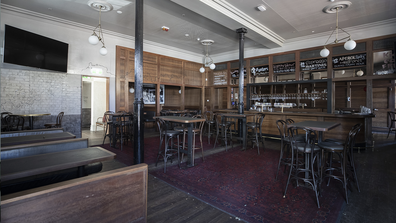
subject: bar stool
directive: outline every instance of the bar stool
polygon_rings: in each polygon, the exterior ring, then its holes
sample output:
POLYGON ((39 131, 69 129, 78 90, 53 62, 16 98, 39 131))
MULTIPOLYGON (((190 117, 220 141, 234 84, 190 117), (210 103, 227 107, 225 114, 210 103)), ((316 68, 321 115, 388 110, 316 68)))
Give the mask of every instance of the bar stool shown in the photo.
POLYGON ((299 181, 303 181, 305 184, 305 186, 310 186, 314 190, 316 197, 318 208, 320 208, 319 197, 319 193, 320 191, 319 186, 321 181, 320 168, 320 153, 321 149, 315 144, 316 142, 317 135, 314 130, 308 128, 296 127, 289 127, 288 130, 288 135, 291 147, 292 154, 290 167, 289 174, 283 198, 285 198, 288 186, 291 179, 296 180, 297 187, 299 187, 299 181), (305 141, 300 143, 295 136, 298 131, 304 131, 306 136, 305 141), (318 168, 317 166, 318 171, 315 173, 314 164, 316 161, 318 168), (305 158, 301 158, 300 154, 301 155, 305 158))
MULTIPOLYGON (((193 134, 193 138, 192 153, 192 158, 194 161, 195 150, 201 149, 202 159, 203 162, 204 160, 203 143, 202 139, 203 127, 205 123, 203 120, 202 122, 196 123, 194 123, 195 125, 192 130, 193 134), (199 135, 200 145, 200 147, 196 147, 196 135, 199 135)), ((188 129, 184 127, 183 132, 183 141, 182 146, 183 150, 185 150, 186 144, 186 134, 188 133, 188 129)), ((201 115, 196 115, 191 118, 201 118, 201 115)), ((182 153, 181 161, 179 162, 182 162, 184 157, 184 153, 182 153)), ((181 152, 179 151, 178 151, 179 153, 181 152)))
POLYGON ((260 146, 260 141, 263 145, 264 148, 264 139, 262 136, 262 125, 265 115, 264 113, 260 113, 256 116, 255 117, 255 122, 250 122, 246 124, 248 136, 247 136, 250 141, 252 141, 253 147, 256 145, 258 150, 258 154, 260 154, 260 150, 259 152, 260 146), (251 130, 250 134, 249 135, 249 130, 251 130), (253 143, 254 141, 254 145, 253 143))
POLYGON ((210 129, 215 127, 216 125, 216 121, 214 119, 214 115, 212 111, 207 111, 205 112, 204 113, 205 123, 207 126, 208 143, 209 144, 210 144, 210 140, 211 134, 214 134, 212 133, 211 133, 210 129))
POLYGON ((387 138, 388 138, 391 131, 395 131, 395 138, 394 138, 396 141, 396 112, 387 111, 389 112, 387 112, 388 120, 388 126, 389 126, 387 138))
POLYGON ((156 123, 157 121, 158 128, 160 132, 159 137, 160 135, 160 144, 157 156, 156 165, 157 166, 159 159, 160 156, 162 156, 164 161, 164 173, 166 173, 166 167, 167 161, 170 157, 172 163, 173 162, 172 157, 177 154, 179 167, 180 165, 180 159, 179 148, 180 142, 179 138, 180 132, 178 131, 172 130, 168 130, 165 122, 161 118, 157 118, 156 123), (176 138, 177 140, 176 149, 173 140, 176 138), (164 141, 164 150, 162 150, 162 145, 164 141), (170 141, 170 146, 169 144, 170 141))
POLYGON ((347 172, 351 172, 355 181, 358 191, 360 192, 356 171, 354 163, 353 152, 353 148, 355 141, 356 136, 361 128, 362 124, 357 124, 350 131, 343 144, 336 142, 325 141, 318 144, 319 147, 322 148, 322 156, 324 161, 325 155, 328 155, 328 162, 323 162, 321 169, 322 175, 322 180, 327 177, 329 178, 327 185, 328 187, 331 178, 335 179, 339 181, 343 184, 345 195, 346 203, 348 203, 348 179, 350 179, 347 172), (333 165, 335 161, 333 159, 333 154, 336 154, 339 158, 340 166, 335 167, 333 165))
POLYGON ((222 115, 215 115, 214 121, 215 119, 216 123, 216 137, 213 149, 215 149, 218 139, 223 140, 225 144, 226 150, 227 152, 227 146, 228 140, 229 139, 230 139, 230 143, 232 148, 233 148, 232 137, 232 133, 230 128, 231 126, 232 125, 224 121, 224 123, 221 121, 222 115), (227 138, 227 134, 229 135, 228 139, 227 138), (220 139, 219 137, 220 134, 220 139))

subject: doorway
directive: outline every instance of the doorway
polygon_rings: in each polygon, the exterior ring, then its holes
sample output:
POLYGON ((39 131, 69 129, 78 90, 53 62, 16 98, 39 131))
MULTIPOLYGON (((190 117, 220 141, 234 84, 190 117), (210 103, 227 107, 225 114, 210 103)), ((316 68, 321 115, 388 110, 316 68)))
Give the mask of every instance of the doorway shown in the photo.
POLYGON ((98 131, 104 131, 103 126, 96 126, 96 122, 102 120, 104 113, 108 110, 109 106, 109 91, 108 93, 109 85, 109 78, 104 77, 100 77, 82 76, 82 110, 81 121, 83 130, 98 131))

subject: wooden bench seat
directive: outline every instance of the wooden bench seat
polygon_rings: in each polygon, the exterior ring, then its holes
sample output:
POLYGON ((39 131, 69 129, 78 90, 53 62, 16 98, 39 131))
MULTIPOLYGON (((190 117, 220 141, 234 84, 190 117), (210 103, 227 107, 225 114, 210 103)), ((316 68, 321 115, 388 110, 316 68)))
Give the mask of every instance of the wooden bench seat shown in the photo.
POLYGON ((53 128, 51 129, 40 129, 28 130, 18 131, 2 132, 1 134, 1 138, 14 137, 32 135, 50 134, 53 133, 60 133, 64 132, 64 129, 62 128, 53 128))
POLYGON ((72 139, 53 141, 27 144, 4 146, 1 149, 1 160, 5 160, 15 158, 29 156, 42 154, 47 153, 64 151, 89 147, 88 138, 75 138, 77 139, 72 139))
POLYGON ((7 195, 1 197, 1 205, 2 211, 1 215, 3 223, 16 222, 55 222, 59 223, 68 222, 77 222, 81 223, 88 222, 135 222, 133 223, 147 222, 147 192, 148 170, 147 163, 131 166, 67 181, 38 188, 7 195))

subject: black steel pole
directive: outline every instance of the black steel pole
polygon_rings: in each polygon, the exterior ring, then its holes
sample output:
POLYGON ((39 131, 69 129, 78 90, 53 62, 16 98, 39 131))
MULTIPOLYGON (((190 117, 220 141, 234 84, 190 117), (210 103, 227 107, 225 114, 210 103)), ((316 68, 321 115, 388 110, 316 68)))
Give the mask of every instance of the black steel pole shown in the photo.
POLYGON ((238 110, 238 114, 243 114, 244 112, 244 102, 243 98, 244 94, 243 95, 244 89, 244 44, 244 36, 246 32, 247 34, 247 29, 245 28, 240 28, 235 31, 239 34, 239 97, 238 110))
POLYGON ((134 118, 133 122, 134 126, 134 164, 144 163, 144 126, 143 115, 144 111, 143 94, 143 0, 135 0, 135 87, 134 110, 134 118))

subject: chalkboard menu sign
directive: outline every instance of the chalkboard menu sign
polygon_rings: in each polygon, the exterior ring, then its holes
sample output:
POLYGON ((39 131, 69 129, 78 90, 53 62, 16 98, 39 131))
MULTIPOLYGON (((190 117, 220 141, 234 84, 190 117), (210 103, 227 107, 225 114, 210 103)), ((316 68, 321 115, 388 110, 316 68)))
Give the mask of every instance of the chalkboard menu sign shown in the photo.
MULTIPOLYGON (((239 69, 234 69, 236 70, 231 70, 231 77, 234 78, 239 78, 239 69)), ((246 68, 244 68, 244 76, 245 78, 247 74, 246 73, 246 68)))
POLYGON ((219 71, 213 72, 213 85, 226 85, 227 83, 227 70, 222 70, 224 71, 219 71))
POLYGON ((366 65, 366 53, 362 53, 360 54, 351 55, 345 56, 340 56, 334 57, 332 58, 333 68, 345 67, 358 66, 366 65))
POLYGON ((254 76, 258 76, 262 75, 269 74, 269 67, 267 64, 266 66, 252 67, 251 70, 251 74, 254 76))
POLYGON ((290 62, 292 63, 287 63, 277 64, 273 65, 273 72, 276 73, 284 73, 295 72, 295 62, 290 62))
POLYGON ((302 61, 300 63, 300 70, 303 71, 310 71, 314 70, 327 69, 327 58, 321 58, 323 59, 318 59, 302 61))

